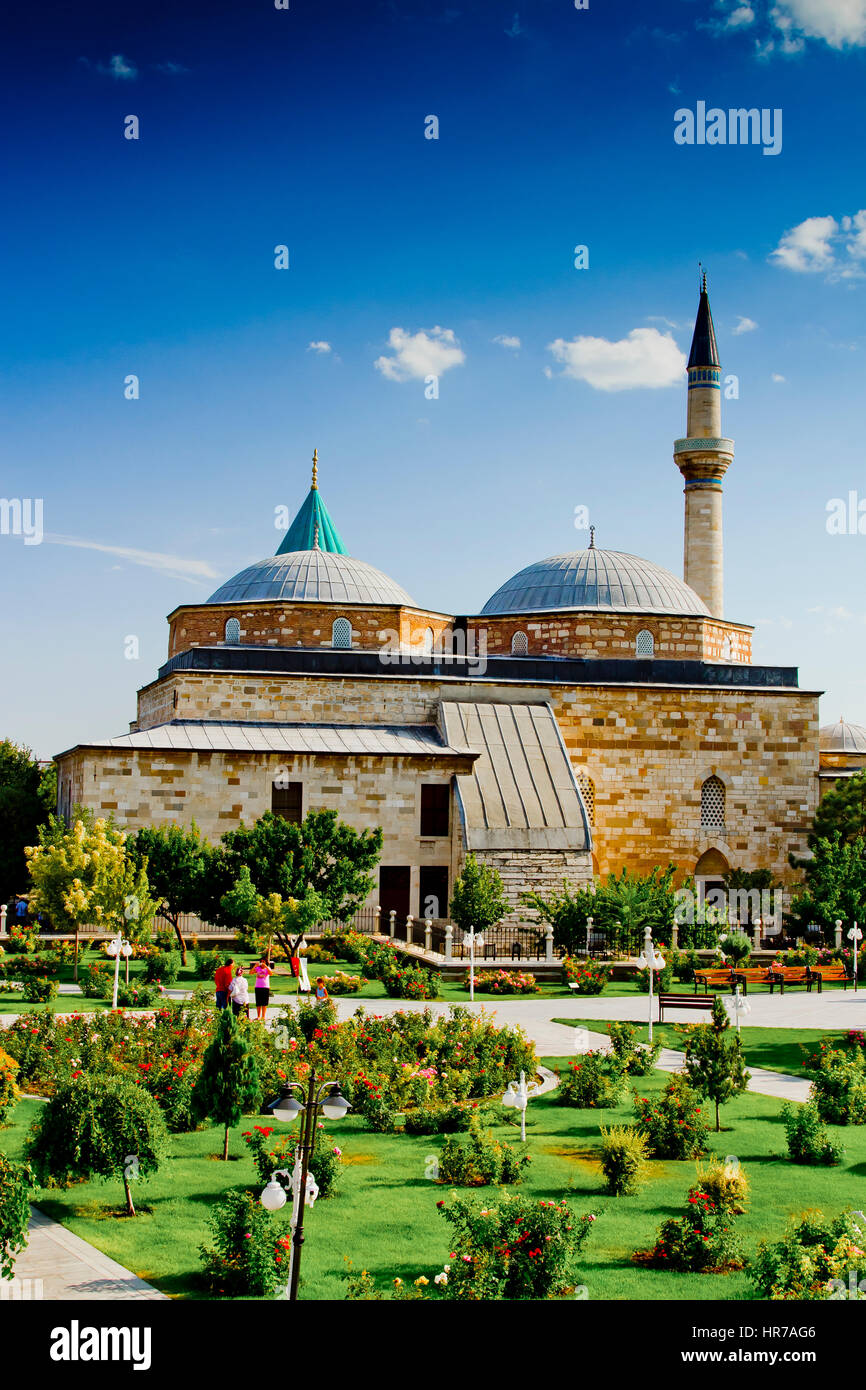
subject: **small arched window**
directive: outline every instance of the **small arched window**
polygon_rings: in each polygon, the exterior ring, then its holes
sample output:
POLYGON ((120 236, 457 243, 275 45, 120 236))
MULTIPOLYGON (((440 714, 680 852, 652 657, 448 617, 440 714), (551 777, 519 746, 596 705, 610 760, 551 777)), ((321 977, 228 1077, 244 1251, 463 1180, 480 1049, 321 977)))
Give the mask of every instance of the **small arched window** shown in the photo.
POLYGON ((518 631, 513 634, 511 645, 511 654, 518 656, 526 656, 528 653, 528 637, 526 633, 522 631, 518 631))
POLYGON ((235 645, 240 643, 240 624, 238 618, 229 618, 225 625, 225 643, 235 645))
POLYGON ((350 649, 352 645, 352 627, 350 621, 345 618, 341 617, 334 620, 332 627, 332 646, 335 648, 350 649))
POLYGON ((701 790, 701 827, 711 829, 723 829, 725 825, 726 803, 726 793, 724 785, 720 779, 714 775, 704 781, 701 790))
POLYGON ((732 657, 731 639, 728 635, 723 640, 721 652, 721 659, 724 661, 730 661, 732 657))
POLYGON ((579 774, 576 779, 586 810, 590 826, 595 827, 595 785, 592 779, 586 774, 579 774))
POLYGON ((639 657, 650 657, 654 656, 654 638, 652 633, 648 630, 642 630, 637 633, 635 645, 635 654, 639 657))

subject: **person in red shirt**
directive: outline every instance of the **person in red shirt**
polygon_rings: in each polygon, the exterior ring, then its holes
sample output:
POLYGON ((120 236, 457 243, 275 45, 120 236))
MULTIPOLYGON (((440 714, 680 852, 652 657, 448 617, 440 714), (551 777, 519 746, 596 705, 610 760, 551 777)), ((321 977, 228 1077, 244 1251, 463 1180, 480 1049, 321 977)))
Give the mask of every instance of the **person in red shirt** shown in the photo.
POLYGON ((221 1010, 227 1008, 229 987, 234 974, 233 966, 235 962, 230 958, 225 964, 216 970, 214 978, 216 1009, 221 1010))

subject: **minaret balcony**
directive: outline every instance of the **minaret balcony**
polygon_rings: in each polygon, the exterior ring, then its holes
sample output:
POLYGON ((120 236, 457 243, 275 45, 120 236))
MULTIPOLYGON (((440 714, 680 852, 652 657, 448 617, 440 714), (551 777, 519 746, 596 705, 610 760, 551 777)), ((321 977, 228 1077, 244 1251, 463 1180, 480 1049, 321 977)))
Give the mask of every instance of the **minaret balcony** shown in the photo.
POLYGON ((729 455, 732 459, 734 452, 734 441, 729 438, 681 438, 674 441, 674 456, 681 454, 722 454, 729 455))

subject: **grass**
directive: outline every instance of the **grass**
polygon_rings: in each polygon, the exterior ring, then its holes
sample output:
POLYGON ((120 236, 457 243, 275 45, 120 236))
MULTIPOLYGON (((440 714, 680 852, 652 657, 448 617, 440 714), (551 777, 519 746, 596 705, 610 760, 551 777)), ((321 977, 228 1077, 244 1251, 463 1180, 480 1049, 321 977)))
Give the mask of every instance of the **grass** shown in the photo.
MULTIPOLYGON (((804 1048, 811 1052, 824 1038, 832 1042, 833 1046, 841 1046, 846 1034, 842 1031, 829 1031, 825 1029, 782 1029, 742 1027, 740 1034, 747 1066, 773 1071, 805 1076, 807 1072, 804 1048)), ((689 1029, 698 1024, 685 1024, 653 1023, 653 1037, 662 1041, 665 1047, 682 1051, 683 1040, 689 1029)), ((571 1027, 582 1027, 606 1035, 610 1020, 594 1019, 570 1019, 560 1018, 552 1021, 571 1027)), ((648 1042, 648 1026, 633 1020, 637 1041, 648 1042)))
MULTIPOLYGON (((651 1161, 649 1185, 633 1198, 606 1197, 597 1162, 600 1123, 627 1123, 632 1119, 631 1096, 619 1107, 604 1111, 580 1111, 556 1105, 551 1095, 529 1103, 527 1144, 534 1160, 520 1191, 549 1199, 568 1195, 577 1212, 594 1211, 600 1216, 583 1256, 580 1277, 593 1300, 740 1300, 752 1296, 747 1274, 691 1275, 637 1268, 630 1262, 633 1250, 650 1246, 664 1217, 680 1213, 696 1170, 693 1162, 651 1161)), ((432 1277, 448 1259, 450 1229, 435 1208, 445 1190, 425 1177, 429 1156, 438 1154, 442 1138, 377 1135, 357 1117, 329 1126, 345 1157, 337 1194, 307 1212, 301 1294, 306 1300, 343 1299, 345 1258, 371 1273, 383 1289, 395 1278, 432 1277)), ((239 1132, 233 1131, 230 1150, 236 1161, 224 1164, 213 1157, 220 1149, 220 1130, 212 1128, 172 1138, 172 1158, 135 1192, 143 1213, 133 1220, 114 1215, 122 1203, 121 1183, 85 1183, 36 1197, 40 1208, 172 1297, 206 1298, 196 1283, 199 1244, 208 1239, 207 1213, 223 1193, 232 1188, 261 1188, 239 1132)), ((721 1157, 736 1153, 753 1186, 750 1208, 737 1224, 747 1253, 754 1253, 760 1237, 778 1238, 788 1217, 812 1206, 832 1211, 861 1206, 866 1164, 866 1127, 831 1129, 848 1150, 841 1167, 815 1170, 788 1162, 779 1101, 746 1094, 722 1108, 723 1133, 711 1136, 711 1148, 721 1157)), ((41 1108, 38 1102, 21 1101, 0 1137, 0 1148, 19 1155, 27 1128, 41 1108)), ((668 1076, 657 1073, 636 1082, 639 1093, 648 1096, 664 1087, 668 1076)), ((496 1124, 497 1136, 519 1143, 519 1129, 496 1124)), ((477 1189, 480 1200, 496 1200, 496 1188, 477 1189)), ((288 1224, 287 1210, 274 1217, 275 1232, 288 1224)), ((566 1066, 572 1059, 545 1059, 549 1066, 566 1066)))

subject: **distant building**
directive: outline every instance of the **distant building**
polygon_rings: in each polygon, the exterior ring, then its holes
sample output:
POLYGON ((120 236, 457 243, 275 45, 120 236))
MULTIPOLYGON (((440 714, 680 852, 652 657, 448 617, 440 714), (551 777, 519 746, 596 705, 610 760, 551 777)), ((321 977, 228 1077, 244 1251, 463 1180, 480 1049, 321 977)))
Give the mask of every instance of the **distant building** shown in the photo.
POLYGON ((468 850, 501 869, 513 900, 521 890, 587 881, 593 874, 673 863, 708 887, 729 867, 768 867, 789 879, 788 853, 802 853, 818 797, 818 692, 799 690, 796 669, 751 665, 751 626, 723 617, 722 479, 733 459, 734 443, 721 435, 721 369, 705 281, 688 366, 687 435, 675 443, 674 459, 685 481, 685 564, 683 581, 649 560, 595 546, 538 561, 507 580, 477 614, 455 615, 419 608, 400 585, 372 565, 350 557, 319 492, 315 456, 312 487, 276 555, 251 565, 219 587, 205 604, 182 604, 169 615, 168 659, 138 697, 138 716, 126 735, 70 749, 58 757, 60 809, 81 803, 131 826, 195 820, 210 839, 271 809, 294 820, 327 806, 356 828, 382 825, 385 838, 377 901, 402 913, 445 915, 455 876, 468 850))

